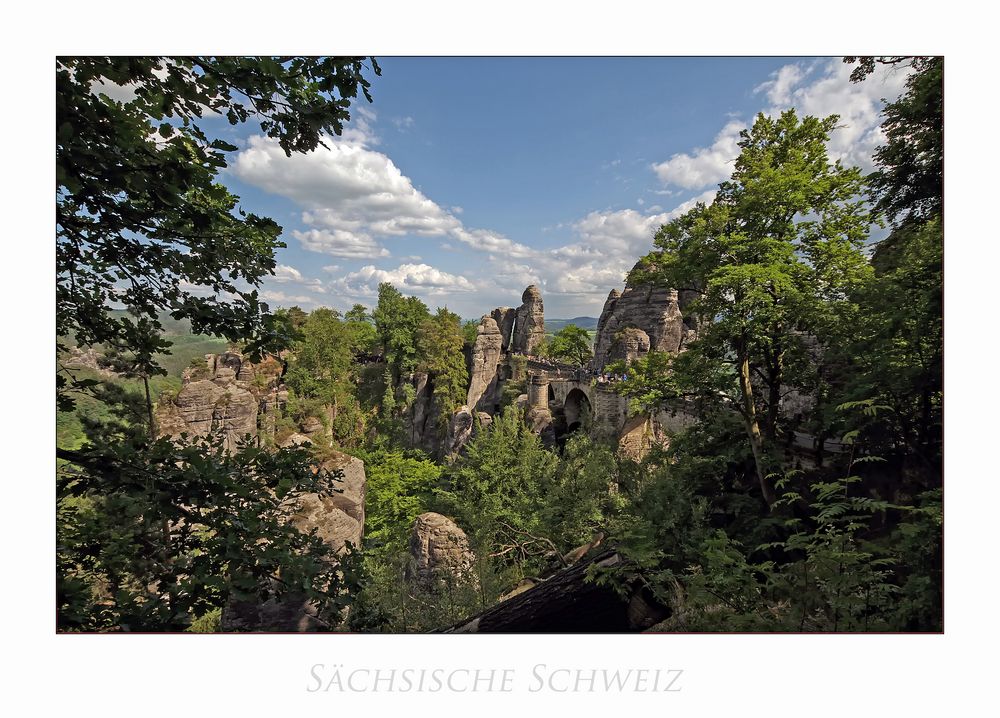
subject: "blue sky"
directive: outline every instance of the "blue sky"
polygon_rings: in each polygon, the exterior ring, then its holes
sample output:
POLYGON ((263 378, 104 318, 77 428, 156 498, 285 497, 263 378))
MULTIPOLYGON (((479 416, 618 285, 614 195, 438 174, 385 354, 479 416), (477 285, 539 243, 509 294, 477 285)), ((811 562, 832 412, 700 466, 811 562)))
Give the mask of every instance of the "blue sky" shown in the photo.
POLYGON ((446 306, 466 318, 477 318, 497 305, 518 306, 523 287, 533 283, 541 287, 548 317, 597 316, 610 289, 623 286, 625 273, 649 248, 656 228, 698 200, 711 201, 718 182, 729 176, 739 132, 760 111, 772 113, 793 106, 803 114, 841 114, 841 125, 830 142, 831 155, 870 171, 872 150, 879 144, 881 98, 895 99, 903 87, 904 73, 876 74, 860 85, 848 82, 849 68, 837 58, 761 58, 383 58, 382 76, 372 78, 373 103, 357 102, 345 135, 311 155, 288 158, 250 125, 233 130, 220 119, 214 128, 240 146, 222 178, 249 211, 274 217, 284 228, 285 249, 279 251, 277 275, 265 282, 261 293, 274 306, 347 308, 357 301, 372 307, 379 281, 390 281, 405 293, 417 295, 431 307, 446 306))

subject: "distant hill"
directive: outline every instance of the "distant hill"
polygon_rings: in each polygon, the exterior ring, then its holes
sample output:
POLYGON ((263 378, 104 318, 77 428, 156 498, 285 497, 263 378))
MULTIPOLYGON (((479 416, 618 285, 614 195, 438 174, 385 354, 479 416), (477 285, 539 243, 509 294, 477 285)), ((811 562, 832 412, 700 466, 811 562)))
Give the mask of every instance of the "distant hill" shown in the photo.
POLYGON ((587 330, 596 330, 598 319, 593 317, 578 317, 570 319, 545 319, 545 325, 547 332, 552 331, 557 331, 567 325, 572 324, 587 330))

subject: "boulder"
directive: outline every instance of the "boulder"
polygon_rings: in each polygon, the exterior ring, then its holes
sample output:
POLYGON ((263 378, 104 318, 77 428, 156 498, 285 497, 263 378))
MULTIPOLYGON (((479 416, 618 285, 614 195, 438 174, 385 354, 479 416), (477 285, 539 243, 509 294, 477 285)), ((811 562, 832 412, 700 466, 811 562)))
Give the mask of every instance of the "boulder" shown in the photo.
POLYGON ((312 437, 323 432, 324 430, 324 426, 320 418, 313 416, 308 416, 301 422, 300 426, 302 433, 310 437, 312 437))
POLYGON ((281 441, 278 445, 282 448, 286 448, 304 446, 313 444, 312 439, 305 435, 300 433, 293 433, 281 441))
POLYGON ((432 590, 442 582, 466 583, 475 581, 474 567, 475 557, 469 546, 465 532, 450 519, 438 513, 428 512, 417 517, 411 531, 409 543, 411 562, 407 569, 407 579, 427 590, 432 590))
POLYGON ((623 361, 630 362, 648 353, 652 343, 646 332, 635 327, 626 327, 616 335, 608 352, 608 361, 623 361))

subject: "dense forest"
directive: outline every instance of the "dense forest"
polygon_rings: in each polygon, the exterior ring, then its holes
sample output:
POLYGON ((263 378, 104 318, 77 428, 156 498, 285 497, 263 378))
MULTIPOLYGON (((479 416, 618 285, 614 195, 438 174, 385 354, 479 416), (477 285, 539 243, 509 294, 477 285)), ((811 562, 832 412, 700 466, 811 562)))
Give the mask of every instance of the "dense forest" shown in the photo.
POLYGON ((383 282, 373 308, 271 308, 260 299, 257 286, 275 269, 282 227, 251 212, 218 179, 234 146, 205 132, 200 119, 210 111, 237 125, 254 122, 288 154, 312 152, 330 135, 341 135, 356 103, 372 102, 381 70, 375 58, 64 58, 57 61, 57 625, 62 632, 269 630, 261 606, 295 606, 309 614, 309 630, 374 632, 481 631, 942 631, 943 199, 943 59, 919 57, 846 57, 859 84, 882 64, 910 72, 903 95, 885 106, 875 172, 868 175, 829 156, 827 145, 838 116, 760 115, 741 136, 734 170, 711 204, 700 204, 660 227, 627 282, 680 296, 686 335, 676 351, 626 352, 595 369, 595 323, 562 322, 524 355, 501 347, 509 370, 486 413, 470 401, 480 349, 502 321, 470 322, 383 282), (529 362, 609 387, 637 418, 680 413, 689 418, 633 453, 593 425, 590 415, 548 434, 531 421, 529 362), (247 402, 247 430, 189 436, 191 411, 180 392, 199 381, 217 402, 215 419, 239 427, 247 402), (337 506, 357 521, 353 540, 330 543, 330 526, 301 519, 303 505, 337 506), (123 103, 93 89, 103 83, 135 87, 134 99, 123 103), (460 442, 456 416, 470 420, 460 442), (239 622, 250 605, 258 622, 239 622), (363 488, 352 478, 363 463, 363 488))

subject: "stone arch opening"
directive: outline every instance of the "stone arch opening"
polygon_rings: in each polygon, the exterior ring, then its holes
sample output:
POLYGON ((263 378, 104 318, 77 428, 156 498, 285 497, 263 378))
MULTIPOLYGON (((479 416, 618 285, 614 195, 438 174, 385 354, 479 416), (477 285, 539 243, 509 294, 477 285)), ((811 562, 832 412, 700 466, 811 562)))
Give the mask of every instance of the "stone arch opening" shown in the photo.
POLYGON ((548 401, 555 401, 555 398, 556 399, 554 390, 551 384, 550 384, 548 388, 548 401))
POLYGON ((590 401, 585 392, 578 388, 574 388, 568 394, 564 404, 564 413, 567 433, 574 431, 589 423, 590 418, 592 414, 592 409, 590 401))

